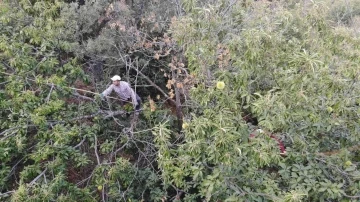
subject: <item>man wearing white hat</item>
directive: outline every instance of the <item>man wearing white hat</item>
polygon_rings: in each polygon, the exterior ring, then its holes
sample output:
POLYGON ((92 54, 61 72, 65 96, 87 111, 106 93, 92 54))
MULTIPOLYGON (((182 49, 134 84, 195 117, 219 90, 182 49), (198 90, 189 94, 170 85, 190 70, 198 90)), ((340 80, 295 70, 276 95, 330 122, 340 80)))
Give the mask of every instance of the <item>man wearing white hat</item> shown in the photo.
POLYGON ((137 112, 140 108, 141 100, 140 98, 134 91, 131 87, 130 84, 124 81, 121 81, 121 77, 117 75, 116 75, 111 78, 111 79, 113 82, 113 84, 111 85, 104 91, 100 94, 101 98, 103 98, 107 96, 114 90, 120 98, 123 101, 127 101, 131 100, 132 104, 137 112))

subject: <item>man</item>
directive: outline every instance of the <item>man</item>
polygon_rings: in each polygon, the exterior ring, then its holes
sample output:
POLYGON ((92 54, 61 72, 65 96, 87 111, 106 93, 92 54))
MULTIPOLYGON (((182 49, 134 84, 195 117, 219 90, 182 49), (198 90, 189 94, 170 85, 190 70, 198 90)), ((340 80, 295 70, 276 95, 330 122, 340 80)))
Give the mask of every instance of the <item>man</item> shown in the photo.
POLYGON ((131 87, 130 84, 124 81, 121 81, 121 77, 117 75, 116 75, 111 78, 111 79, 113 82, 113 84, 109 86, 106 90, 101 93, 100 95, 102 99, 107 96, 114 90, 123 102, 124 101, 131 101, 136 111, 139 111, 140 109, 141 100, 140 98, 134 91, 131 87))

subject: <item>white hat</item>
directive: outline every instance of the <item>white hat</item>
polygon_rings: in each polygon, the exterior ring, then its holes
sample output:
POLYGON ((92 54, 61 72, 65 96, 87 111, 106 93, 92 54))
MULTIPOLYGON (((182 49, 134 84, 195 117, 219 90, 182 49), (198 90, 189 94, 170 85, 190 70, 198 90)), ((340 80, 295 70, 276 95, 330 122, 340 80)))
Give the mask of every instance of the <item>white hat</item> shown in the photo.
POLYGON ((121 80, 121 77, 117 75, 114 76, 110 79, 113 81, 117 81, 121 80))

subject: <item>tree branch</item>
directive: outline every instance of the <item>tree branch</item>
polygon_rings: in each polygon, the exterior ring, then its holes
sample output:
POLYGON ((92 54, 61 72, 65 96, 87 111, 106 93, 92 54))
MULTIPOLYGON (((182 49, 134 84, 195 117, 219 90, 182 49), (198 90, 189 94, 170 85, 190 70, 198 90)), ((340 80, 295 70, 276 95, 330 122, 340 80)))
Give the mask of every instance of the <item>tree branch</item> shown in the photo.
POLYGON ((75 149, 79 147, 84 143, 86 138, 83 138, 82 141, 72 148, 74 148, 75 149))
POLYGON ((99 154, 98 156, 97 145, 97 137, 98 136, 94 135, 95 142, 95 146, 94 147, 95 153, 97 160, 98 165, 100 165, 101 164, 99 154))
POLYGON ((177 76, 174 69, 172 71, 172 77, 175 81, 173 85, 175 90, 175 95, 176 103, 175 101, 176 109, 176 113, 178 121, 178 130, 181 131, 182 127, 182 121, 183 115, 182 111, 180 98, 180 94, 179 90, 177 86, 177 76))
POLYGON ((176 102, 172 99, 157 85, 148 77, 142 73, 142 72, 131 66, 130 67, 136 71, 137 71, 137 73, 141 75, 144 79, 148 81, 148 83, 154 87, 160 92, 169 100, 174 104, 176 105, 176 102))
POLYGON ((5 197, 9 195, 14 193, 16 191, 7 191, 9 192, 1 193, 0 192, 0 197, 6 196, 5 197))
POLYGON ((0 136, 5 134, 6 133, 16 129, 20 128, 22 127, 17 126, 19 127, 14 127, 3 131, 3 132, 0 133, 0 136))
POLYGON ((359 198, 360 198, 360 195, 354 196, 347 195, 346 193, 342 193, 345 197, 354 199, 359 198))
POLYGON ((127 112, 123 110, 120 110, 116 111, 102 111, 108 114, 103 118, 106 119, 117 115, 121 115, 126 113, 127 112))
MULTIPOLYGON (((325 152, 321 152, 317 154, 321 155, 329 156, 340 153, 342 149, 339 150, 334 150, 325 152)), ((349 151, 353 151, 351 152, 358 151, 360 150, 360 145, 356 145, 348 148, 343 148, 343 149, 347 149, 349 151)))
POLYGON ((39 174, 36 178, 29 183, 29 186, 32 186, 35 182, 36 184, 36 181, 46 173, 47 169, 47 167, 43 172, 39 174))
POLYGON ((50 100, 50 96, 53 90, 54 86, 54 84, 51 84, 51 88, 47 97, 45 100, 45 102, 48 102, 50 100))
POLYGON ((74 95, 85 100, 94 101, 96 100, 89 97, 78 94, 80 93, 75 92, 75 93, 72 94, 74 95))

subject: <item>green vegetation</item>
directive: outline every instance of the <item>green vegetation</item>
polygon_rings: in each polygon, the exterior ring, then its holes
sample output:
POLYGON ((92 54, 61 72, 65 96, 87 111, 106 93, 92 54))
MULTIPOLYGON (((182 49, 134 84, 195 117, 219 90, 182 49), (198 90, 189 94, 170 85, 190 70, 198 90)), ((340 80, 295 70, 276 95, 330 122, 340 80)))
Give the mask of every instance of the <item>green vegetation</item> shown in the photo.
POLYGON ((0 7, 0 201, 293 201, 360 201, 360 5, 359 0, 279 1, 148 0, 89 0, 85 1, 57 0, 2 0, 0 7), (134 88, 143 100, 143 111, 138 117, 134 115, 131 105, 120 106, 116 99, 100 100, 99 95, 109 84, 109 78, 117 73, 134 88), (286 152, 279 151, 280 143, 285 145, 286 152))

